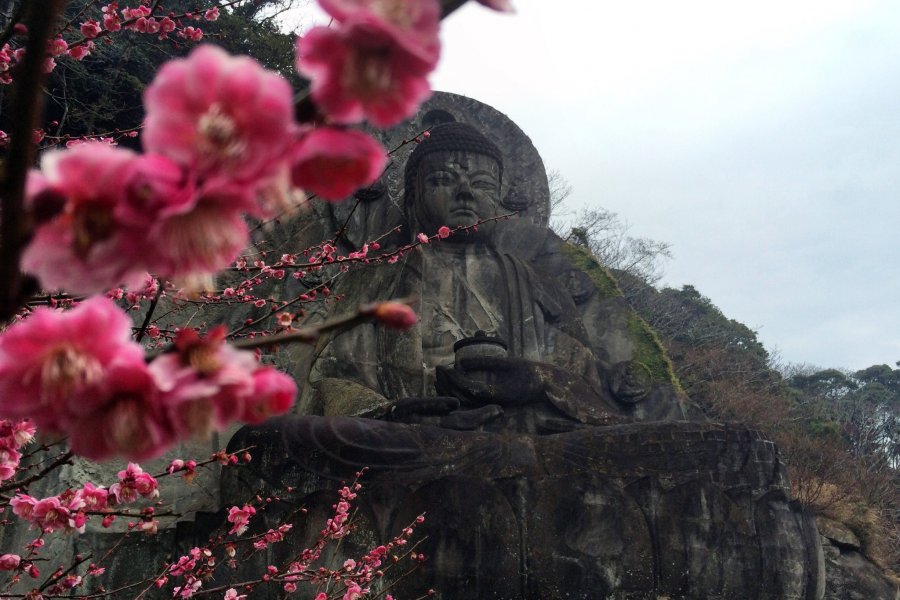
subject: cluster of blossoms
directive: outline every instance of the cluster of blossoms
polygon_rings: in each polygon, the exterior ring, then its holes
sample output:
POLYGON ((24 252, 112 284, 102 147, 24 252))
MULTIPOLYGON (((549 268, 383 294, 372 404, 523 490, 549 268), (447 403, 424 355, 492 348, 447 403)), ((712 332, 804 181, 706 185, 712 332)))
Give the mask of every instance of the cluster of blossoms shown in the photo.
MULTIPOLYGON (((355 600, 368 596, 371 582, 383 577, 387 568, 398 562, 404 553, 420 563, 425 557, 410 550, 400 550, 408 544, 416 526, 424 522, 424 516, 420 516, 386 544, 377 546, 358 559, 348 559, 336 570, 313 566, 321 558, 328 542, 341 539, 349 533, 351 526, 349 517, 352 502, 361 488, 359 483, 355 482, 339 490, 339 500, 334 506, 334 515, 319 535, 315 545, 300 552, 299 556, 285 567, 269 566, 259 582, 246 584, 243 591, 253 592, 256 584, 264 582, 279 582, 287 595, 296 592, 299 584, 306 582, 325 587, 339 586, 332 593, 318 592, 314 600, 337 598, 355 600)), ((156 581, 157 588, 166 585, 171 577, 180 578, 178 586, 174 588, 174 596, 182 598, 192 597, 200 591, 204 582, 217 567, 215 544, 208 547, 196 547, 172 563, 156 581)), ((245 533, 250 520, 258 511, 248 504, 241 507, 231 506, 227 519, 233 526, 228 534, 241 535, 245 533)), ((262 552, 271 544, 284 541, 285 535, 291 528, 291 524, 284 524, 277 528, 251 537, 254 552, 262 552)), ((224 544, 226 562, 232 569, 237 568, 235 543, 228 542, 224 544)), ((249 597, 232 587, 225 592, 224 600, 238 600, 249 597)))
POLYGON ((4 481, 14 477, 22 457, 19 450, 33 440, 37 429, 29 419, 20 420, 0 420, 0 481, 4 481))
POLYGON ((96 142, 44 154, 40 171, 33 172, 28 180, 27 205, 39 225, 23 256, 22 269, 37 276, 45 288, 95 294, 123 283, 130 287, 142 281, 147 270, 167 279, 191 280, 226 268, 249 242, 244 215, 267 219, 295 206, 302 198, 301 188, 332 200, 341 198, 378 178, 386 160, 384 148, 364 133, 327 127, 309 128, 293 121, 292 91, 286 80, 246 57, 232 57, 214 46, 201 46, 187 58, 168 62, 145 91, 144 155, 96 142))
MULTIPOLYGON (((117 1, 101 7, 102 22, 90 17, 80 24, 79 31, 83 38, 70 44, 61 34, 48 42, 43 67, 45 73, 52 72, 56 66, 56 58, 63 56, 79 61, 90 55, 95 48, 95 39, 104 34, 125 30, 146 34, 157 35, 160 40, 167 39, 171 33, 187 41, 199 42, 203 37, 202 28, 192 25, 184 25, 182 20, 197 20, 216 21, 220 15, 218 7, 213 7, 205 11, 199 11, 182 15, 153 16, 153 10, 149 4, 141 4, 135 7, 126 7, 120 10, 117 1)), ((11 70, 25 55, 24 47, 14 47, 7 42, 0 50, 0 84, 11 84, 13 80, 11 70)), ((17 24, 14 33, 23 35, 28 32, 23 25, 17 24)))
MULTIPOLYGON (((53 71, 57 64, 55 59, 63 55, 76 60, 81 60, 90 53, 94 47, 94 43, 90 41, 71 46, 60 36, 48 42, 42 67, 45 74, 53 71)), ((0 84, 10 85, 13 81, 13 68, 24 59, 26 51, 24 47, 15 48, 9 43, 5 43, 0 50, 0 84)))
MULTIPOLYGON (((88 519, 93 514, 106 512, 109 507, 137 502, 140 498, 151 499, 159 496, 157 480, 134 463, 129 463, 127 468, 118 472, 118 481, 108 489, 86 482, 82 488, 77 490, 68 490, 56 496, 39 499, 23 493, 16 494, 10 501, 10 505, 15 515, 46 533, 58 531, 83 533, 88 519)), ((115 518, 113 514, 105 514, 103 520, 103 526, 108 527, 115 518)), ((152 511, 148 511, 146 521, 153 524, 152 511)))
POLYGON ((257 424, 272 414, 285 412, 292 404, 297 390, 293 379, 269 367, 260 367, 253 352, 237 350, 224 344, 225 329, 218 329, 201 338, 194 329, 184 329, 177 334, 174 351, 159 356, 147 365, 142 347, 131 339, 131 321, 108 297, 93 297, 67 313, 40 307, 28 318, 10 327, 0 338, 0 416, 13 419, 30 418, 41 431, 68 433, 72 451, 97 461, 117 455, 142 460, 160 455, 178 440, 219 429, 236 420, 257 424))
POLYGON ((40 572, 33 562, 24 559, 18 554, 5 553, 0 555, 0 571, 21 571, 27 573, 30 577, 35 578, 40 577, 40 572))

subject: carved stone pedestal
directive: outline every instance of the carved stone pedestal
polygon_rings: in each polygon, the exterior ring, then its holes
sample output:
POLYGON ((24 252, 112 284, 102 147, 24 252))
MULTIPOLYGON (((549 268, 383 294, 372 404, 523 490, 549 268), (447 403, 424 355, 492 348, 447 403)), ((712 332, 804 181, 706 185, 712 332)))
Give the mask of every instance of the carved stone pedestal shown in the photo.
MULTIPOLYGON (((418 533, 428 537, 419 550, 428 557, 423 567, 391 593, 404 598, 433 587, 441 598, 630 598, 815 599, 823 596, 822 553, 813 519, 788 502, 784 469, 774 445, 754 431, 739 426, 676 422, 632 424, 543 436, 503 433, 462 432, 352 418, 292 417, 262 428, 241 430, 231 444, 235 446, 257 445, 261 450, 250 469, 236 469, 223 485, 226 505, 249 488, 295 486, 294 502, 305 503, 313 514, 326 515, 334 502, 335 480, 351 478, 362 465, 371 466, 360 501, 361 544, 386 542, 419 513, 428 514, 418 533)), ((312 538, 321 519, 310 516, 296 526, 297 544, 312 538)))

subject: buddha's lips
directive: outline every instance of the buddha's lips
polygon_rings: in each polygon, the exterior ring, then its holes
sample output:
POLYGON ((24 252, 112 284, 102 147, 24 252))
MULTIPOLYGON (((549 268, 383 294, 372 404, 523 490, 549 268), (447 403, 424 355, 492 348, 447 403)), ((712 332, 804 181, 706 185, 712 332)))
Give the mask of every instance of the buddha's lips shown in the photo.
POLYGON ((469 208, 458 208, 451 211, 451 215, 454 216, 477 217, 475 211, 469 208))

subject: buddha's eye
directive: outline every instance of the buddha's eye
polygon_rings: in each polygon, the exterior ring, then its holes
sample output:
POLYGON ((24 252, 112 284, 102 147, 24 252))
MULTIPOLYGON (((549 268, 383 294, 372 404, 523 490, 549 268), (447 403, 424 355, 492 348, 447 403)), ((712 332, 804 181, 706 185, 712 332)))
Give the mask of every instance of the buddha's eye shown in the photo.
POLYGON ((486 191, 496 191, 497 187, 496 183, 489 179, 477 179, 472 182, 472 187, 479 190, 486 191))
POLYGON ((427 175, 427 182, 432 186, 447 186, 455 184, 456 179, 453 174, 445 171, 438 171, 427 175))

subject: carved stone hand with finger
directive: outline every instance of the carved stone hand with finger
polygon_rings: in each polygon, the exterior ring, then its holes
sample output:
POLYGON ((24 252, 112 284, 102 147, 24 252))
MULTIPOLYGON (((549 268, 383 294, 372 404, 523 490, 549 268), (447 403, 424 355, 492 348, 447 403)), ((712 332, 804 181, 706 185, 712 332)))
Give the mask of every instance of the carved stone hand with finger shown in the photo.
POLYGON ((469 409, 460 409, 460 399, 450 396, 434 396, 430 397, 411 397, 400 399, 390 407, 387 416, 388 420, 413 424, 419 424, 432 425, 448 429, 461 430, 474 430, 503 414, 502 408, 496 404, 489 404, 469 409))

